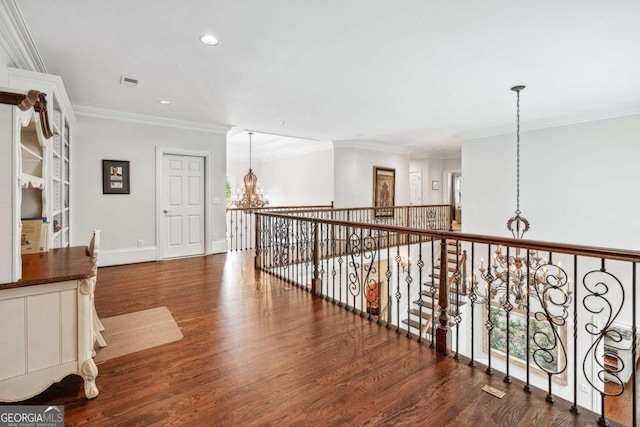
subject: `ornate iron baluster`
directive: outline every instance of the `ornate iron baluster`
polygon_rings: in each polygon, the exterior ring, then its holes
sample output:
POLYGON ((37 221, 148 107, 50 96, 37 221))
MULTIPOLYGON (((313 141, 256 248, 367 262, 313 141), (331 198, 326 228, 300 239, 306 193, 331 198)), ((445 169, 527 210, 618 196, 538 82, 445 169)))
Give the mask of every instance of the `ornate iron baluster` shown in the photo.
POLYGON ((548 374, 548 385, 549 389, 546 400, 551 403, 555 402, 552 392, 552 376, 561 374, 567 367, 567 360, 566 349, 558 332, 558 328, 564 326, 568 317, 568 309, 571 299, 568 289, 568 277, 565 271, 559 266, 555 265, 550 262, 539 266, 535 271, 533 277, 534 288, 537 298, 541 305, 542 311, 534 312, 535 320, 547 322, 553 335, 538 329, 531 338, 536 348, 532 353, 532 357, 537 366, 548 374))
POLYGON ((615 353, 608 351, 604 344, 605 336, 615 342, 620 342, 623 338, 618 331, 612 328, 614 322, 621 312, 625 297, 624 287, 617 277, 606 271, 604 259, 602 259, 602 266, 600 270, 594 270, 585 274, 582 281, 587 294, 583 299, 583 306, 589 313, 607 316, 605 324, 602 328, 592 322, 586 323, 585 328, 587 333, 595 337, 594 343, 590 346, 583 362, 583 372, 587 381, 593 389, 601 394, 601 415, 598 421, 599 425, 608 426, 605 410, 605 396, 619 396, 625 391, 625 384, 617 375, 624 367, 624 363, 615 353), (591 375, 587 371, 587 359, 592 360, 598 368, 596 376, 604 386, 600 387, 591 379, 591 375), (612 358, 617 361, 615 370, 609 367, 604 362, 604 358, 612 358), (605 376, 607 381, 617 387, 617 391, 609 392, 604 388, 605 376), (612 294, 616 291, 620 291, 618 295, 613 295, 617 298, 606 298, 607 294, 612 294), (601 346, 605 349, 600 359, 597 353, 601 346), (612 306, 612 301, 620 302, 618 307, 612 306))
MULTIPOLYGON (((419 320, 418 343, 424 343, 422 324, 423 320, 423 308, 424 304, 421 286, 418 290, 419 300, 418 298, 419 316, 419 320)), ((417 264, 419 269, 419 279, 418 281, 419 285, 423 283, 423 268, 425 264, 423 260, 423 237, 424 236, 420 235, 418 245, 419 243, 419 253, 418 260, 417 264)))

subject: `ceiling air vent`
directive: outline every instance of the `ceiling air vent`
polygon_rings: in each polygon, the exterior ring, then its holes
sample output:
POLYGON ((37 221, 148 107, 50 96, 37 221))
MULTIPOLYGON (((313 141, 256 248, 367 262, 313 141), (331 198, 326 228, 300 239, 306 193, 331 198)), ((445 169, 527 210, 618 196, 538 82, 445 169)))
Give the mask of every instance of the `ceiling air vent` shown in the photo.
POLYGON ((137 87, 139 83, 139 80, 134 78, 129 77, 121 76, 121 80, 120 84, 127 87, 137 87))

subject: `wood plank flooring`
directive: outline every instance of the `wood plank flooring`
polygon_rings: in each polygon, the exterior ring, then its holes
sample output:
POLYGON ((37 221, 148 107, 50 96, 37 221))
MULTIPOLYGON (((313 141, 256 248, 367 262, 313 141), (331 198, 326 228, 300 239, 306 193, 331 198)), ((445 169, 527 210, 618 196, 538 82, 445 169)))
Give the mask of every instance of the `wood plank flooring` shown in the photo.
POLYGON ((466 362, 438 356, 427 347, 325 301, 253 269, 251 252, 243 252, 162 262, 103 268, 99 268, 95 306, 101 318, 167 305, 185 336, 181 341, 110 360, 100 365, 97 383, 101 394, 94 400, 85 399, 80 378, 69 377, 28 402, 42 404, 64 404, 66 426, 91 425, 143 426, 156 425, 201 426, 485 426, 571 426, 596 425, 597 418, 594 414, 572 415, 567 402, 545 403, 544 392, 524 393, 522 383, 504 384, 501 375, 487 376, 482 368, 472 369, 466 362), (480 390, 486 384, 505 390, 507 395, 500 400, 480 390))

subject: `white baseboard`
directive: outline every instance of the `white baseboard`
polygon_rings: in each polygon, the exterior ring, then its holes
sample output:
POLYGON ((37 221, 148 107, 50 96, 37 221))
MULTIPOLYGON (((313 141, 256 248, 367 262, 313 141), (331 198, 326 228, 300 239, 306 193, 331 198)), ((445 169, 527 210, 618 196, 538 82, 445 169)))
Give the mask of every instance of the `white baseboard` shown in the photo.
POLYGON ((228 250, 228 245, 226 239, 224 240, 216 240, 212 242, 212 254, 226 253, 228 250))
MULTIPOLYGON (((148 246, 150 247, 136 248, 129 248, 109 250, 100 250, 98 259, 99 259, 98 265, 101 267, 107 266, 129 264, 144 262, 154 261, 158 260, 158 249, 154 246, 148 246)), ((226 253, 228 249, 226 240, 217 240, 212 242, 212 254, 226 253)))
POLYGON ((100 250, 98 258, 98 266, 102 267, 105 266, 128 264, 152 261, 157 261, 157 249, 154 245, 149 247, 137 248, 130 248, 110 250, 100 250))

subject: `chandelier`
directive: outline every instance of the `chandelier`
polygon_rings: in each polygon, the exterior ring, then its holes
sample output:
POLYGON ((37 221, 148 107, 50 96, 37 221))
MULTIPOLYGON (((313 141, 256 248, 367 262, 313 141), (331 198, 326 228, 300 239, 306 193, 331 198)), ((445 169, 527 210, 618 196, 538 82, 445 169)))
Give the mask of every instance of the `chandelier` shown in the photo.
POLYGON ((263 191, 260 187, 257 176, 253 173, 251 160, 252 148, 252 132, 249 132, 250 147, 249 158, 250 163, 248 172, 244 177, 244 183, 239 191, 238 199, 233 203, 239 208, 259 208, 263 207, 269 203, 265 196, 263 191))
MULTIPOLYGON (((551 390, 552 376, 562 374, 567 368, 567 351, 558 330, 566 324, 568 317, 568 308, 572 300, 568 275, 559 262, 554 265, 550 252, 548 261, 540 256, 537 251, 517 247, 503 247, 499 244, 492 254, 489 245, 489 264, 486 268, 481 258, 480 274, 485 283, 483 289, 479 288, 475 271, 470 279, 470 287, 469 298, 472 303, 486 303, 487 317, 485 325, 489 341, 495 325, 491 312, 497 309, 504 310, 506 321, 506 335, 510 336, 510 320, 511 312, 518 308, 526 317, 526 336, 513 338, 525 349, 527 361, 532 360, 539 369, 545 372, 549 378, 549 389, 546 401, 555 402, 551 390), (545 324, 545 330, 538 329, 531 333, 530 322, 532 316, 538 325, 545 324), (491 301, 497 299, 499 306, 494 307, 491 301)), ((515 215, 507 221, 507 227, 517 241, 521 239, 530 226, 528 220, 521 215, 520 206, 520 93, 526 86, 519 85, 511 88, 517 95, 516 170, 516 206, 515 215)), ((511 383, 507 356, 507 374, 503 381, 511 383)), ((510 338, 507 338, 507 353, 509 353, 510 338)), ((487 373, 492 373, 490 358, 487 373)), ((525 391, 530 391, 528 377, 525 391)))
MULTIPOLYGON (((540 256, 537 251, 518 248, 504 248, 499 244, 492 255, 489 268, 485 269, 484 260, 481 260, 480 272, 482 277, 488 284, 488 289, 491 298, 497 298, 502 306, 509 308, 514 304, 518 309, 525 310, 530 304, 532 298, 538 301, 548 316, 550 305, 560 307, 563 312, 571 301, 570 281, 560 262, 556 264, 540 256)), ((515 239, 521 240, 530 227, 530 223, 522 214, 520 207, 520 93, 526 86, 519 85, 511 88, 517 95, 516 120, 516 214, 507 221, 507 228, 515 239)))

